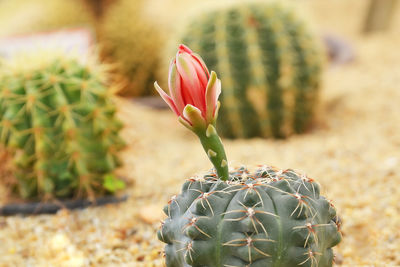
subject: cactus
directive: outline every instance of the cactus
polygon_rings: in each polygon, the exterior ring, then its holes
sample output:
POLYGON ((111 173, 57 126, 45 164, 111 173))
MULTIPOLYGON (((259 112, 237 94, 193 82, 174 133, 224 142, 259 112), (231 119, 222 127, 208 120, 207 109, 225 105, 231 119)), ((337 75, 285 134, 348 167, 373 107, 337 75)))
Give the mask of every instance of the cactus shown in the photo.
POLYGON ((121 181, 114 177, 113 170, 120 164, 116 154, 124 145, 118 134, 122 125, 115 117, 116 108, 111 99, 111 94, 107 86, 107 78, 105 67, 90 59, 84 62, 76 57, 48 51, 14 58, 4 63, 3 70, 8 71, 2 74, 0 82, 0 142, 14 154, 13 159, 18 192, 24 198, 87 196, 92 196, 116 190, 122 187, 121 181))
POLYGON ((150 95, 154 91, 152 86, 160 55, 160 51, 163 43, 162 32, 157 27, 152 17, 151 19, 144 15, 144 9, 145 1, 141 0, 121 0, 110 6, 109 10, 105 13, 104 20, 100 29, 100 41, 104 48, 103 51, 104 57, 113 62, 117 63, 119 77, 117 78, 123 86, 120 93, 124 95, 137 96, 150 95))
POLYGON ((196 17, 186 26, 181 38, 182 43, 188 45, 202 55, 209 68, 219 73, 223 82, 224 92, 221 96, 221 104, 219 130, 223 136, 230 138, 271 137, 283 138, 293 133, 300 133, 306 131, 311 126, 318 97, 318 89, 320 84, 321 64, 321 58, 318 45, 301 20, 297 19, 291 11, 276 4, 251 3, 247 4, 232 5, 206 13, 196 17))
POLYGON ((335 221, 336 211, 332 204, 320 195, 319 185, 311 179, 292 170, 281 171, 264 165, 253 173, 242 167, 231 172, 229 181, 221 181, 212 171, 199 178, 191 178, 183 184, 182 193, 178 196, 174 196, 164 210, 168 217, 163 223, 158 233, 158 238, 167 244, 165 248, 166 261, 167 267, 200 266, 280 266, 288 267, 299 266, 317 266, 321 267, 332 266, 333 258, 332 248, 342 240, 335 221))
POLYGON ((337 223, 335 208, 320 193, 319 185, 313 180, 290 169, 283 171, 264 165, 252 174, 245 168, 240 168, 230 172, 224 147, 216 129, 216 122, 219 112, 220 104, 218 98, 221 92, 221 82, 214 71, 210 72, 201 57, 184 45, 180 45, 177 54, 170 64, 169 75, 169 95, 155 82, 155 89, 178 117, 179 122, 198 136, 203 148, 215 169, 200 178, 190 178, 183 186, 181 194, 172 198, 164 210, 168 217, 162 224, 158 236, 165 244, 166 267, 210 266, 280 266, 284 267, 303 266, 313 266, 328 267, 333 265, 333 253, 331 248, 340 242, 341 236, 337 223))
POLYGON ((5 26, 0 28, 0 36, 6 36, 24 34, 28 34, 37 32, 58 30, 58 29, 70 27, 94 26, 94 18, 86 4, 81 0, 13 0, 11 1, 0 1, 0 23, 5 26))

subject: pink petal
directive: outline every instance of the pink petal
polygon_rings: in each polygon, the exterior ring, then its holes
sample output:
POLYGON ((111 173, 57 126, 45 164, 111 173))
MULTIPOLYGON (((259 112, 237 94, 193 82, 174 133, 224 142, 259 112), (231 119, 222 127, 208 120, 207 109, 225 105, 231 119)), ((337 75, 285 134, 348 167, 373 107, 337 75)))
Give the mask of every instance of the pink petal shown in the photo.
POLYGON ((207 70, 205 70, 198 61, 194 60, 193 63, 193 65, 196 71, 198 79, 201 85, 203 95, 205 93, 205 89, 207 85, 209 77, 208 73, 205 71, 209 71, 207 70))
POLYGON ((191 54, 193 53, 192 50, 183 44, 180 44, 178 49, 178 53, 183 53, 185 52, 191 54))
POLYGON ((210 77, 206 90, 206 103, 207 115, 206 117, 209 122, 214 118, 216 105, 217 105, 218 98, 221 92, 221 83, 216 74, 214 71, 212 71, 210 77))
POLYGON ((156 81, 154 84, 154 86, 155 88, 162 98, 169 106, 175 113, 177 116, 181 116, 181 115, 171 97, 167 95, 157 83, 156 81))
POLYGON ((194 59, 187 53, 181 53, 183 54, 179 54, 176 58, 176 62, 177 70, 183 79, 185 83, 191 83, 189 84, 194 85, 199 82, 198 81, 197 76, 197 72, 192 60, 194 59))
POLYGON ((196 53, 192 53, 191 56, 200 64, 204 71, 207 75, 208 78, 210 75, 209 71, 205 63, 201 57, 197 54, 196 53))
POLYGON ((205 91, 208 81, 210 75, 207 67, 205 63, 200 56, 194 53, 191 55, 194 60, 194 65, 200 81, 201 81, 202 87, 204 91, 203 92, 205 95, 205 91))
POLYGON ((185 105, 192 104, 190 105, 194 105, 194 101, 192 96, 188 88, 187 89, 187 84, 184 83, 182 79, 182 77, 180 77, 180 82, 182 86, 181 87, 181 94, 183 98, 185 105))
MULTIPOLYGON (((177 66, 177 70, 182 79, 181 81, 185 88, 185 94, 186 92, 190 95, 194 105, 202 111, 205 117, 205 100, 204 96, 205 90, 200 80, 195 66, 197 63, 193 62, 193 58, 187 53, 183 53, 178 56, 176 62, 177 66)), ((189 103, 185 102, 187 104, 189 103)))
POLYGON ((182 91, 183 91, 181 87, 182 85, 181 81, 180 76, 177 71, 176 64, 175 65, 173 60, 170 65, 168 81, 169 90, 172 98, 176 106, 180 113, 182 113, 184 108, 186 105, 183 96, 182 91))

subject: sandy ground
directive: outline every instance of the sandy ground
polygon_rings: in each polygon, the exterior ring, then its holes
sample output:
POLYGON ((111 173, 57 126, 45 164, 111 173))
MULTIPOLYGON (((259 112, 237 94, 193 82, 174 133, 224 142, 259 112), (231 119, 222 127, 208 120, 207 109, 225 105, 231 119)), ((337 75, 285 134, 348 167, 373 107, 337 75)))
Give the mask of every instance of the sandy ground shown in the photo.
MULTIPOLYGON (((273 165, 283 169, 290 168, 302 170, 321 184, 324 195, 333 200, 343 221, 343 241, 335 250, 339 266, 400 266, 400 89, 400 54, 399 50, 400 38, 398 32, 362 37, 353 33, 357 30, 355 23, 348 26, 340 19, 346 19, 346 14, 326 16, 327 20, 332 19, 331 24, 325 21, 327 28, 337 29, 352 41, 357 53, 357 60, 350 65, 333 67, 327 70, 324 79, 324 86, 321 96, 320 121, 312 132, 281 141, 257 139, 248 140, 224 141, 231 166, 264 164, 273 165), (335 18, 342 27, 334 25, 335 18)), ((193 135, 178 124, 171 111, 158 111, 135 105, 127 100, 118 99, 118 104, 121 108, 119 116, 126 124, 123 134, 129 146, 122 154, 126 166, 119 173, 133 183, 126 191, 131 197, 125 203, 70 212, 62 211, 57 214, 28 217, 0 217, 0 266, 10 267, 15 266, 132 266, 136 267, 164 266, 160 252, 163 246, 155 237, 161 208, 172 195, 179 193, 181 185, 186 178, 211 167, 200 145, 193 135)), ((322 20, 325 14, 316 12, 322 20)), ((344 1, 332 1, 335 5, 344 1)))

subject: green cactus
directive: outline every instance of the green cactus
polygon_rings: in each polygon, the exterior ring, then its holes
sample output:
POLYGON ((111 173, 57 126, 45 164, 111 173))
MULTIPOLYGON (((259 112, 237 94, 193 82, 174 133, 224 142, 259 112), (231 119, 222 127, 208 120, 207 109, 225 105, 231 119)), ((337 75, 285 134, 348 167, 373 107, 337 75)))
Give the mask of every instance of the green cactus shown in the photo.
POLYGON ((320 195, 320 186, 311 179, 292 170, 281 171, 267 166, 263 166, 253 173, 242 167, 230 173, 230 179, 226 181, 219 180, 215 172, 211 172, 202 177, 189 179, 183 186, 181 195, 173 197, 164 210, 168 217, 162 224, 158 235, 159 239, 167 244, 165 248, 166 263, 168 267, 207 266, 279 266, 283 267, 304 266, 316 266, 323 267, 332 266, 334 257, 332 247, 340 242, 341 235, 336 224, 336 210, 330 202, 320 195))
POLYGON ((0 82, 0 142, 14 153, 15 175, 18 182, 17 190, 23 198, 38 198, 50 196, 60 197, 87 196, 91 197, 111 191, 113 182, 117 184, 116 189, 121 187, 119 180, 113 176, 113 170, 120 164, 116 154, 124 145, 118 134, 122 125, 115 117, 116 108, 111 99, 111 94, 107 86, 107 76, 104 67, 89 59, 85 62, 74 57, 46 51, 42 53, 11 59, 2 67, 8 73, 3 73, 0 82))
POLYGON ((322 60, 318 45, 301 20, 297 19, 291 11, 276 4, 253 3, 235 5, 215 10, 194 18, 188 25, 182 35, 181 41, 202 55, 209 68, 219 73, 223 84, 223 93, 221 97, 221 104, 219 130, 222 135, 229 138, 272 137, 282 138, 294 133, 300 133, 306 131, 312 123, 318 98, 322 60))

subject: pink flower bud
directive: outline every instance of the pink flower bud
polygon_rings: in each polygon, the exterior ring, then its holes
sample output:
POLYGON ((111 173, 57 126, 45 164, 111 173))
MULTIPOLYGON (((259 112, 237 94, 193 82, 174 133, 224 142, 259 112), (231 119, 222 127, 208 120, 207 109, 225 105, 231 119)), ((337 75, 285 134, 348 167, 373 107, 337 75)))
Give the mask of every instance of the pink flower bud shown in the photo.
POLYGON ((188 126, 194 126, 207 125, 214 122, 216 118, 218 102, 218 98, 221 92, 221 83, 215 72, 209 73, 207 67, 201 57, 194 53, 187 46, 180 45, 176 56, 172 61, 170 65, 168 83, 170 95, 167 95, 155 82, 155 88, 164 100, 177 115, 189 124, 188 126))

